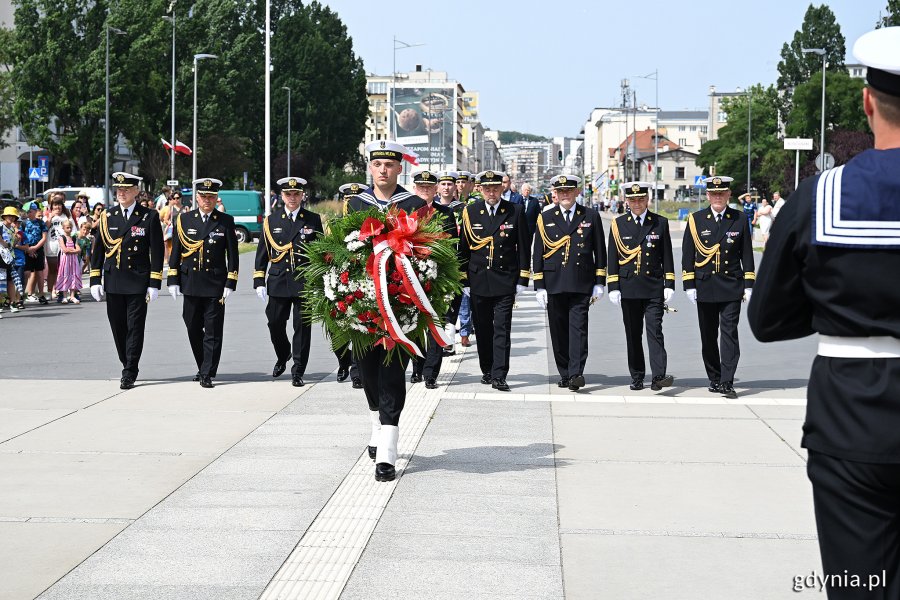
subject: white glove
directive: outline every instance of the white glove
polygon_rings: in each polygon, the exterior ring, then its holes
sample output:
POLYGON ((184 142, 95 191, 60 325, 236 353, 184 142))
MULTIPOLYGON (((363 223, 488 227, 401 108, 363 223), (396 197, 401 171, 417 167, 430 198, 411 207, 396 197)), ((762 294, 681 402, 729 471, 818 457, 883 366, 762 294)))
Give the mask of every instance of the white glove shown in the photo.
POLYGON ((156 288, 152 287, 148 287, 147 292, 148 302, 152 302, 158 298, 158 292, 159 292, 156 288))
POLYGON ((749 302, 751 298, 752 292, 752 288, 746 288, 744 289, 743 300, 745 302, 749 302))
POLYGON ((256 293, 258 297, 261 301, 266 302, 267 300, 267 291, 265 286, 260 286, 256 288, 256 293))
POLYGON ((224 303, 231 294, 234 291, 229 288, 225 287, 223 290, 223 295, 222 299, 224 303))
POLYGON ((599 300, 604 293, 604 289, 602 285, 594 285, 592 291, 592 300, 599 300))
POLYGON ((666 303, 670 302, 672 298, 674 295, 674 289, 666 287, 665 289, 664 287, 664 302, 666 303))
POLYGON ((617 306, 621 306, 621 291, 617 290, 609 291, 609 299, 613 304, 617 306))
POLYGON ((692 304, 696 304, 697 302, 697 293, 696 289, 688 289, 685 293, 692 304))
POLYGON ((90 292, 95 301, 100 302, 104 294, 102 285, 99 284, 90 286, 90 292))
POLYGON ((470 287, 463 287, 463 295, 466 296, 470 296, 470 287))
POLYGON ((541 307, 541 308, 546 310, 548 302, 548 297, 547 290, 542 288, 537 290, 535 298, 537 302, 541 307))
POLYGON ((181 293, 179 285, 171 285, 167 287, 169 294, 173 297, 173 301, 176 300, 177 296, 181 293))
POLYGON ((517 283, 516 288, 516 294, 518 294, 526 290, 527 290, 527 286, 518 285, 517 283))

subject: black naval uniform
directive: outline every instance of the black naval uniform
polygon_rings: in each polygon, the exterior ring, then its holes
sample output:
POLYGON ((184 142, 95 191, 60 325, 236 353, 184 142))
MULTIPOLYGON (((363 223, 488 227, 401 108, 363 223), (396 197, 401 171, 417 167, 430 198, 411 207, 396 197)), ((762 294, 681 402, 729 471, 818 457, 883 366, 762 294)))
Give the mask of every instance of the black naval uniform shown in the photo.
POLYGON ((605 284, 607 255, 600 215, 593 209, 575 204, 571 223, 566 220, 566 211, 560 206, 538 215, 536 225, 538 235, 534 240, 532 265, 535 289, 546 289, 549 327, 554 357, 561 380, 567 384, 572 378, 583 375, 588 353, 588 315, 593 287, 605 284))
POLYGON ((652 379, 666 376, 667 361, 662 324, 664 312, 664 288, 674 289, 675 279, 672 245, 668 220, 653 212, 645 211, 640 227, 632 214, 619 216, 612 223, 608 246, 610 261, 607 281, 609 292, 620 291, 622 313, 625 330, 628 365, 632 380, 644 380, 646 368, 642 342, 642 332, 645 322, 652 379))
POLYGON ((139 361, 142 353, 147 307, 147 288, 161 288, 164 245, 159 216, 155 210, 142 207, 135 202, 130 208, 131 213, 126 223, 121 206, 116 206, 102 214, 92 249, 90 277, 90 285, 104 284, 107 313, 119 359, 123 366, 122 377, 136 380, 139 370, 139 361))
POLYGON ((530 241, 521 205, 516 205, 501 199, 495 207, 496 215, 491 217, 487 203, 482 199, 464 207, 460 246, 464 282, 470 287, 470 298, 475 328, 479 335, 478 356, 484 383, 505 381, 509 368, 512 311, 518 285, 527 286, 530 273, 530 241))
MULTIPOLYGON (((383 346, 379 345, 371 348, 357 358, 357 364, 370 411, 379 411, 381 425, 397 426, 406 399, 406 370, 409 363, 409 356, 402 352, 395 354, 395 358, 387 364, 384 363, 387 353, 383 346)), ((390 208, 402 210, 411 213, 426 205, 425 201, 419 197, 406 191, 403 187, 397 186, 388 203, 376 200, 372 187, 349 199, 346 204, 348 213, 369 210, 375 206, 385 211, 390 208)))
POLYGON ((828 598, 900 598, 900 419, 900 288, 895 277, 900 271, 900 205, 898 201, 900 148, 883 150, 866 150, 845 165, 803 181, 783 206, 773 226, 748 311, 749 325, 760 342, 795 339, 818 333, 821 342, 810 372, 802 446, 810 451, 807 470, 812 485, 820 549, 825 574, 856 574, 865 582, 868 576, 886 574, 886 585, 872 591, 831 587, 828 598), (884 343, 884 359, 846 346, 872 347, 884 343))
POLYGON ((179 214, 175 226, 167 280, 167 286, 180 285, 184 299, 183 317, 200 378, 212 378, 216 376, 222 346, 224 319, 224 287, 235 291, 238 277, 238 243, 235 233, 234 218, 226 213, 213 210, 204 224, 199 209, 179 214))
POLYGON ((704 365, 713 390, 719 391, 719 384, 732 384, 740 355, 738 328, 741 304, 745 288, 752 288, 755 280, 755 266, 750 227, 743 212, 726 206, 718 223, 710 207, 691 214, 684 234, 682 251, 683 285, 685 290, 696 289, 699 325, 704 365), (721 352, 717 339, 721 333, 721 352))
POLYGON ((297 269, 308 261, 302 252, 302 244, 312 242, 323 230, 321 218, 317 213, 298 207, 295 220, 291 221, 291 216, 286 208, 265 218, 263 225, 263 232, 257 248, 253 281, 253 288, 265 286, 268 296, 266 314, 270 336, 276 355, 276 362, 285 365, 289 358, 293 358, 292 376, 303 378, 308 362, 310 351, 311 325, 305 318, 304 304, 300 296, 304 286, 303 278, 298 276, 297 269), (287 320, 293 315, 293 338, 289 340, 286 331, 287 320))

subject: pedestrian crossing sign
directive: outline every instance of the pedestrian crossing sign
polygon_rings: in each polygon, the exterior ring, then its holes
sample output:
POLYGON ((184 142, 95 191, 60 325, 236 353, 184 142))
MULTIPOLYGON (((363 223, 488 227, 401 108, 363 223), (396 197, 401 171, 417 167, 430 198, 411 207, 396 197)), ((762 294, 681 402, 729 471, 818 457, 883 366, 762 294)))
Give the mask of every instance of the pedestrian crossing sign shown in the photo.
POLYGON ((38 167, 34 167, 29 169, 29 180, 41 180, 41 175, 40 170, 38 167))

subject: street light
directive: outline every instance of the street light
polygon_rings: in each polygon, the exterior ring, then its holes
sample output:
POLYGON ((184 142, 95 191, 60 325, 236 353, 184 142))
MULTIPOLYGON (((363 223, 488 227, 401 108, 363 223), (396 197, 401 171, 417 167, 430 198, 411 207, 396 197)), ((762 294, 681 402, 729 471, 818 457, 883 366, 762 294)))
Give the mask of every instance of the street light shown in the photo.
POLYGON ((286 86, 282 86, 282 89, 287 90, 288 93, 287 98, 287 171, 286 176, 290 178, 291 155, 290 157, 291 149, 291 141, 290 143, 291 135, 291 88, 286 86))
POLYGON ((170 4, 167 12, 171 12, 171 16, 162 16, 162 19, 172 22, 172 57, 171 80, 171 142, 172 148, 170 152, 170 179, 175 180, 175 148, 176 144, 175 135, 175 85, 176 63, 175 43, 176 41, 176 25, 174 8, 177 0, 173 0, 170 4))
POLYGON ((825 163, 825 111, 826 73, 825 75, 826 67, 827 54, 825 49, 816 48, 808 49, 801 48, 801 52, 805 54, 810 53, 822 56, 822 99, 821 120, 820 143, 820 170, 824 171, 826 166, 825 163))
POLYGON ((110 178, 109 149, 110 145, 109 134, 110 112, 109 81, 109 35, 110 31, 118 35, 125 35, 124 31, 110 26, 107 21, 105 29, 105 50, 106 54, 105 61, 105 138, 104 161, 104 184, 103 188, 105 193, 104 205, 109 205, 109 182, 110 178))
POLYGON ((658 190, 657 192, 659 177, 658 156, 658 152, 659 114, 660 109, 658 99, 658 68, 654 72, 644 76, 637 76, 635 77, 646 79, 652 79, 655 83, 655 123, 654 146, 654 191, 653 195, 654 203, 654 211, 658 211, 658 190))
POLYGON ((423 46, 426 44, 411 44, 398 40, 395 35, 393 38, 393 67, 391 83, 391 89, 389 101, 390 113, 389 117, 391 125, 390 132, 392 139, 396 139, 395 111, 394 108, 394 95, 396 76, 396 52, 399 50, 416 47, 423 46))
MULTIPOLYGON (((193 120, 192 173, 192 209, 197 207, 196 190, 193 183, 197 178, 197 157, 198 153, 197 136, 197 90, 198 68, 198 61, 205 59, 215 59, 219 56, 211 54, 202 53, 193 55, 194 84, 193 89, 193 120)), ((173 154, 174 152, 174 138, 173 140, 173 154)))

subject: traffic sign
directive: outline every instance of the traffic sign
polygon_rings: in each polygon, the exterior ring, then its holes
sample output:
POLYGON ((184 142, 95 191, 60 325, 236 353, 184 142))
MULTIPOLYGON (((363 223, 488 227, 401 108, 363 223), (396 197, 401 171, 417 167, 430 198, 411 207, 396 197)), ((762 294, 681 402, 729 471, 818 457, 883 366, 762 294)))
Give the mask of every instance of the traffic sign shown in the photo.
POLYGON ((705 177, 703 175, 699 175, 694 177, 694 181, 693 185, 694 187, 698 187, 705 188, 706 186, 703 180, 704 180, 705 177))
POLYGON ((29 180, 33 180, 38 181, 42 179, 39 167, 33 167, 29 169, 29 180))
POLYGON ((809 138, 784 138, 784 150, 813 150, 813 139, 809 138))
POLYGON ((43 169, 48 169, 49 167, 50 157, 45 155, 39 155, 37 158, 38 162, 38 166, 43 169))
POLYGON ((828 170, 833 168, 835 164, 835 160, 832 154, 826 152, 825 154, 824 152, 825 166, 823 170, 822 163, 822 154, 820 154, 816 157, 815 164, 817 169, 821 171, 824 170, 828 170))
POLYGON ((166 181, 166 185, 172 187, 178 187, 179 185, 179 181, 177 180, 171 179, 166 181))

